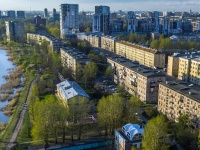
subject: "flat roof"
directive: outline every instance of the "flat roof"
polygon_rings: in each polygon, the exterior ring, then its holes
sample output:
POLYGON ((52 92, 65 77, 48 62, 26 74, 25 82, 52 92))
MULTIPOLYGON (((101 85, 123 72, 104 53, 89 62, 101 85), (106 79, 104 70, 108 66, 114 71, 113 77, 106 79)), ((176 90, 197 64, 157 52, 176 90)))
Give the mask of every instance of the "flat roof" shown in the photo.
POLYGON ((187 58, 191 57, 190 58, 198 56, 200 56, 200 52, 199 51, 198 52, 194 52, 188 53, 190 52, 183 54, 177 53, 173 53, 175 54, 169 57, 189 57, 187 58))
POLYGON ((170 81, 162 82, 158 83, 164 86, 181 94, 198 102, 200 102, 200 86, 193 84, 195 83, 181 81, 181 80, 174 79, 170 79, 170 81))
POLYGON ((60 49, 64 51, 78 61, 81 60, 88 60, 89 62, 90 58, 88 56, 76 49, 72 47, 65 47, 60 49))
POLYGON ((148 53, 158 54, 161 52, 155 49, 153 49, 139 45, 137 45, 137 44, 124 41, 119 41, 116 43, 124 44, 124 45, 139 49, 145 51, 150 52, 148 53))
POLYGON ((137 72, 137 73, 147 77, 162 76, 167 76, 159 69, 153 69, 140 64, 138 64, 140 63, 136 61, 132 61, 121 56, 112 56, 114 57, 109 57, 107 58, 117 63, 122 65, 122 66, 126 67, 135 72, 137 72))

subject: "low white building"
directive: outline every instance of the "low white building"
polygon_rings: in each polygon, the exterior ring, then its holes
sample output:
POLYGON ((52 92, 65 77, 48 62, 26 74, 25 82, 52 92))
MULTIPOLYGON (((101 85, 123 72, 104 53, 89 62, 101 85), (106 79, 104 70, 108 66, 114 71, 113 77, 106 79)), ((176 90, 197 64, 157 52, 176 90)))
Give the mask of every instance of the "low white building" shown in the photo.
POLYGON ((56 85, 57 87, 57 94, 59 98, 67 101, 75 97, 80 98, 86 98, 88 101, 90 97, 89 96, 76 82, 66 80, 56 85))
POLYGON ((130 149, 134 146, 136 148, 140 148, 142 143, 142 138, 144 130, 143 125, 136 124, 132 124, 131 123, 124 125, 122 128, 122 130, 115 130, 115 149, 118 150, 122 150, 120 149, 127 150, 132 150, 130 149))

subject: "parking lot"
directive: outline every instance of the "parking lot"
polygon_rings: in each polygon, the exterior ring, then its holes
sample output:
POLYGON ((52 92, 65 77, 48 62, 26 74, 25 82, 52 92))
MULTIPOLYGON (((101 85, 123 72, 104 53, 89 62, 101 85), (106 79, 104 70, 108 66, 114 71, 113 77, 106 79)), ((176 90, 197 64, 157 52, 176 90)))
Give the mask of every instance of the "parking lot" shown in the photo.
POLYGON ((97 85, 101 88, 100 89, 109 94, 112 94, 117 93, 117 85, 116 85, 110 81, 105 78, 105 77, 102 76, 96 80, 96 84, 99 84, 97 85))

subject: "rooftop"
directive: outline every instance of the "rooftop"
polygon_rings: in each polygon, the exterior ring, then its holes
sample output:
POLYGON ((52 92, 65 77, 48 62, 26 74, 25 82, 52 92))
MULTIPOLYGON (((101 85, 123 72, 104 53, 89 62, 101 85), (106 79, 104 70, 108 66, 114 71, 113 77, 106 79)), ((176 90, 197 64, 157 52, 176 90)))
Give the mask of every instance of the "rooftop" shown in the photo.
POLYGON ((180 81, 182 80, 173 79, 173 80, 160 83, 158 83, 181 94, 198 102, 200 102, 200 86, 196 85, 192 83, 186 82, 180 81))
POLYGON ((71 47, 64 47, 66 48, 61 48, 61 50, 65 51, 65 52, 78 61, 85 60, 86 61, 90 61, 89 57, 83 53, 76 49, 71 47))
POLYGON ((89 95, 75 82, 66 80, 62 82, 58 84, 57 83, 57 88, 58 88, 60 92, 63 96, 66 99, 64 100, 68 100, 76 96, 83 96, 89 98, 89 95))
POLYGON ((62 40, 62 39, 54 37, 55 36, 52 36, 46 32, 44 31, 40 31, 37 33, 29 33, 27 34, 37 35, 44 36, 50 40, 54 42, 63 42, 64 43, 62 40))
POLYGON ((109 59, 130 69, 137 73, 147 77, 160 76, 167 76, 159 69, 154 69, 147 67, 143 65, 141 65, 136 61, 132 61, 123 57, 119 56, 113 56, 115 57, 111 57, 107 58, 109 59))
POLYGON ((150 53, 157 54, 161 52, 155 49, 150 48, 135 44, 136 43, 132 43, 124 41, 119 41, 116 43, 124 44, 124 45, 139 49, 145 51, 149 52, 150 53))
POLYGON ((190 52, 183 54, 177 53, 173 53, 175 54, 169 57, 185 57, 192 58, 198 56, 200 56, 200 51, 196 52, 194 52, 188 53, 190 52))
POLYGON ((118 38, 113 36, 110 36, 106 35, 108 36, 103 36, 101 37, 106 38, 114 40, 120 40, 118 38))
POLYGON ((122 130, 117 130, 120 135, 125 139, 127 143, 138 142, 136 141, 141 141, 141 139, 136 138, 134 141, 134 136, 140 134, 142 135, 144 131, 143 125, 136 124, 132 124, 131 123, 124 125, 122 128, 122 130))

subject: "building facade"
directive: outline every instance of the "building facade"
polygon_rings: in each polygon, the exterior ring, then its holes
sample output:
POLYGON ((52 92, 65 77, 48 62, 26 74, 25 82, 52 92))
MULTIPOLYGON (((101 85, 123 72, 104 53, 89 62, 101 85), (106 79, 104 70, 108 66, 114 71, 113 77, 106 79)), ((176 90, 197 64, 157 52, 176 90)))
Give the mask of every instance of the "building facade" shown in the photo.
POLYGON ((197 22, 191 22, 192 27, 192 31, 200 31, 200 21, 195 21, 197 22))
POLYGON ((172 81, 168 81, 160 83, 159 82, 158 102, 158 111, 162 113, 167 116, 167 118, 176 122, 178 122, 178 118, 179 118, 181 114, 188 114, 191 124, 197 127, 199 127, 200 111, 200 95, 199 91, 200 87, 192 84, 176 80, 172 81))
POLYGON ((95 14, 93 16, 92 21, 93 19, 92 24, 92 32, 101 32, 105 34, 105 35, 109 34, 110 18, 110 7, 106 6, 95 6, 95 14))
POLYGON ((130 124, 130 123, 123 126, 121 130, 115 130, 115 149, 118 150, 130 150, 133 148, 131 147, 140 148, 142 147, 142 139, 144 130, 143 125, 134 124, 130 124))
POLYGON ((62 48, 64 43, 61 39, 57 38, 54 37, 45 32, 46 33, 27 33, 27 43, 32 44, 36 43, 40 45, 41 45, 43 40, 45 40, 48 44, 52 51, 58 52, 58 53, 60 52, 60 48, 62 48))
POLYGON ((25 19, 25 11, 17 11, 17 19, 25 19))
POLYGON ((105 49, 114 53, 115 53, 115 48, 116 42, 119 40, 115 37, 109 36, 101 36, 101 48, 104 49, 105 49))
POLYGON ((180 58, 179 61, 178 78, 178 79, 188 82, 188 81, 194 83, 198 85, 200 85, 200 56, 192 57, 192 55, 188 57, 186 57, 180 58))
MULTIPOLYGON (((187 71, 186 70, 190 69, 188 68, 184 68, 186 67, 185 64, 187 61, 185 62, 184 60, 185 58, 189 58, 200 57, 200 52, 191 52, 193 53, 189 53, 183 54, 175 53, 171 56, 168 56, 168 63, 167 70, 167 74, 171 76, 177 77, 182 80, 182 76, 183 73, 190 73, 187 71), (179 70, 179 61, 181 62, 180 69, 180 73, 179 70), (181 59, 182 57, 183 59, 181 59)), ((183 79, 183 80, 187 80, 185 79, 183 79)))
POLYGON ((5 23, 6 27, 6 31, 7 41, 11 41, 22 42, 24 41, 24 23, 16 21, 6 21, 5 23))
POLYGON ((107 61, 113 69, 113 76, 115 84, 119 84, 123 85, 128 92, 133 95, 138 95, 141 101, 145 103, 157 103, 158 99, 158 83, 161 82, 165 82, 166 78, 166 75, 160 71, 156 69, 152 69, 141 65, 137 62, 134 62, 125 58, 118 56, 114 56, 116 57, 111 57, 107 58, 107 61))
POLYGON ((129 11, 127 15, 127 32, 133 32, 133 34, 136 30, 136 17, 134 12, 133 11, 129 11))
POLYGON ((145 66, 153 68, 156 67, 164 68, 165 66, 165 54, 164 54, 157 50, 145 47, 131 43, 123 41, 119 41, 117 42, 116 43, 116 54, 127 58, 128 59, 135 61, 137 61, 141 64, 145 66))
POLYGON ((42 16, 35 16, 34 19, 34 25, 37 27, 43 26, 44 28, 46 25, 46 19, 41 17, 42 16))
POLYGON ((79 5, 77 4, 61 4, 60 7, 60 24, 61 38, 64 38, 68 35, 74 34, 78 32, 79 30, 79 13, 78 15, 79 9, 79 5))
POLYGON ((89 46, 96 47, 100 47, 101 45, 101 36, 92 34, 88 34, 90 35, 86 35, 84 36, 84 40, 85 40, 91 45, 89 46))
POLYGON ((65 67, 66 67, 72 71, 72 76, 75 80, 77 76, 77 73, 80 73, 78 69, 79 69, 80 66, 82 68, 84 68, 85 65, 91 61, 88 57, 88 56, 74 48, 68 47, 64 47, 66 48, 61 48, 60 54, 61 52, 61 58, 62 66, 65 67), (78 68, 78 64, 79 66, 78 68))
POLYGON ((48 18, 49 17, 48 13, 48 9, 46 7, 44 10, 44 18, 48 18))

